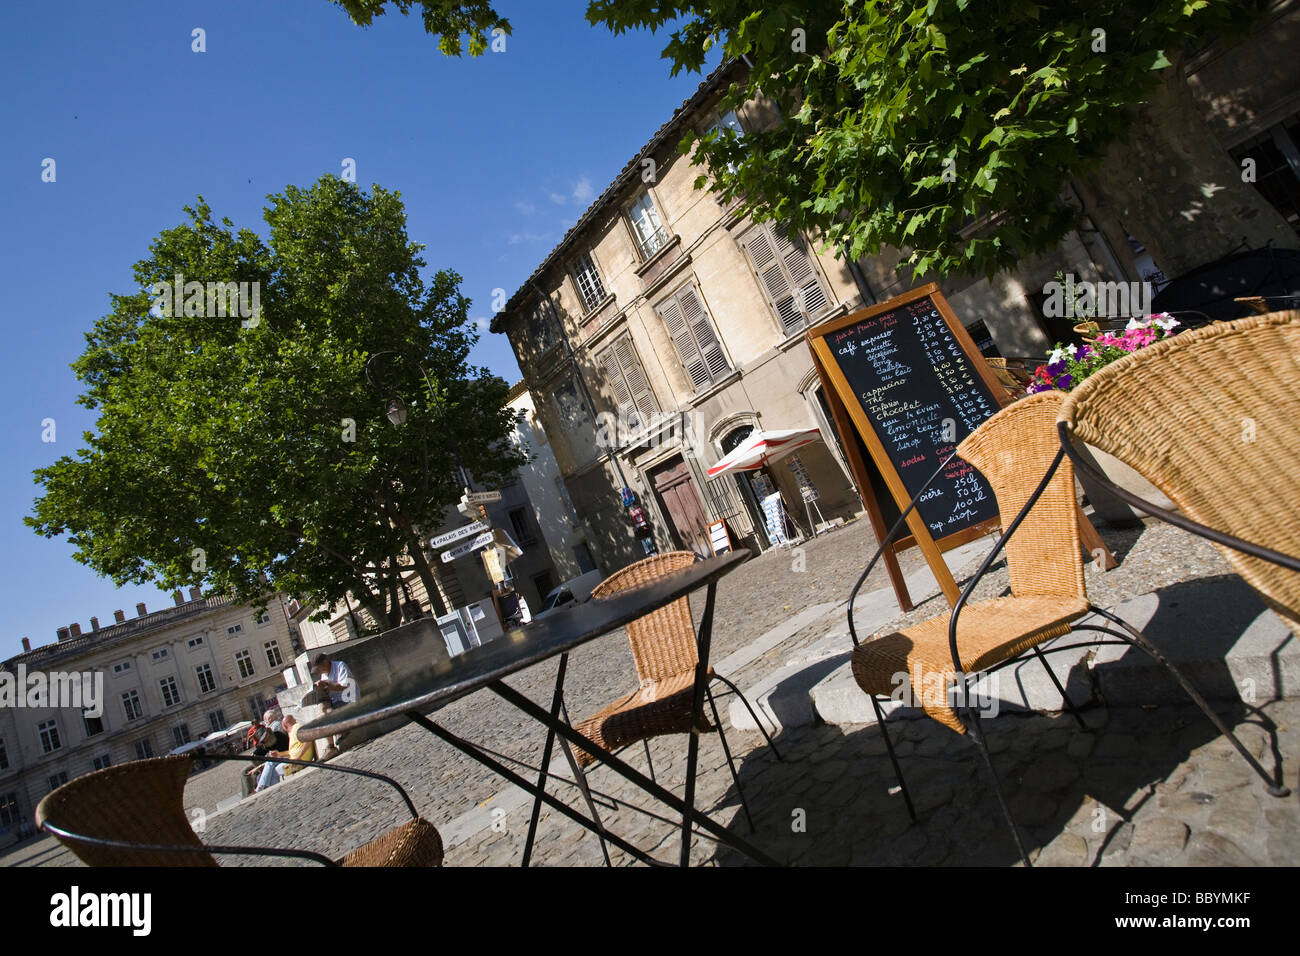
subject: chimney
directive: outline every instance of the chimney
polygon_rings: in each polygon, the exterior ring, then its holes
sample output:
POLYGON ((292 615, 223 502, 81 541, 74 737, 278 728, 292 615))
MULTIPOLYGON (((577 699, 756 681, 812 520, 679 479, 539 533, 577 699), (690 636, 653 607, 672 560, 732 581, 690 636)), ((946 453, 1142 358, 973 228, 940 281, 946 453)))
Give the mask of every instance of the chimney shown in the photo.
POLYGON ((100 628, 99 619, 95 616, 90 617, 90 623, 93 631, 98 631, 100 628))
POLYGON ((115 610, 114 615, 115 623, 119 624, 125 622, 125 616, 123 610, 117 609, 119 610, 115 610))
POLYGON ((27 637, 22 637, 22 643, 23 649, 25 653, 29 653, 31 650, 30 639, 27 637))
POLYGON ((61 643, 70 639, 69 629, 66 627, 61 627, 56 630, 57 640, 61 643))
POLYGON ((147 612, 147 608, 145 602, 139 602, 136 606, 137 613, 138 617, 142 617, 146 616, 147 612))
POLYGON ((202 589, 198 586, 194 586, 189 589, 189 596, 191 601, 199 601, 202 597, 202 589))
POLYGON ((81 629, 78 622, 74 622, 69 627, 70 637, 74 639, 81 637, 81 629))
POLYGON ((181 590, 178 589, 173 592, 173 599, 176 606, 181 606, 184 602, 184 596, 181 590))

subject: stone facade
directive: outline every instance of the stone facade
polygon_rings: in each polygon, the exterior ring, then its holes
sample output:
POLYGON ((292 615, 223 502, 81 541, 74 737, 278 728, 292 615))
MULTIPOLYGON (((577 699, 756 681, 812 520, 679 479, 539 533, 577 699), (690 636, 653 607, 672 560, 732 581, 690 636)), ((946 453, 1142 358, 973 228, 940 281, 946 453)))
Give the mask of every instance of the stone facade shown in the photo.
POLYGON ((260 618, 252 608, 232 604, 225 598, 204 597, 194 588, 188 601, 177 591, 176 606, 150 614, 139 604, 137 617, 127 621, 120 610, 113 625, 81 633, 79 625, 60 629, 58 643, 38 647, 3 662, 2 668, 15 678, 21 673, 88 673, 103 680, 102 717, 86 721, 81 708, 0 706, 0 827, 12 833, 30 830, 36 803, 56 785, 99 768, 166 753, 180 745, 261 714, 267 700, 284 687, 283 671, 292 665, 299 639, 278 597, 260 618))

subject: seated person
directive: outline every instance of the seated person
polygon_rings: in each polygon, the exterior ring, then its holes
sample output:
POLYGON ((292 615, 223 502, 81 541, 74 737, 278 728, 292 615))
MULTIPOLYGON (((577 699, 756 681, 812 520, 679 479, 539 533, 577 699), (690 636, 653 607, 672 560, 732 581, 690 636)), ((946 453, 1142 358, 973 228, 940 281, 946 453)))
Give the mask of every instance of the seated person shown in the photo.
MULTIPOLYGON (((298 723, 292 715, 283 717, 283 725, 287 729, 288 741, 286 751, 270 751, 267 757, 287 757, 291 759, 312 761, 316 759, 314 741, 301 741, 297 734, 298 723)), ((265 765, 256 790, 260 791, 279 782, 281 778, 299 771, 302 767, 295 764, 277 763, 270 759, 265 765)))
MULTIPOLYGON (((257 757, 267 757, 279 752, 287 752, 290 746, 290 735, 282 730, 275 731, 264 725, 260 725, 255 728, 256 735, 253 755, 257 757)), ((265 774, 266 768, 273 765, 269 763, 251 765, 245 773, 249 776, 260 776, 265 774)))
POLYGON ((341 661, 332 661, 327 655, 320 653, 311 662, 311 674, 315 679, 313 691, 307 694, 302 700, 303 705, 320 704, 327 710, 355 700, 355 683, 346 664, 341 661))

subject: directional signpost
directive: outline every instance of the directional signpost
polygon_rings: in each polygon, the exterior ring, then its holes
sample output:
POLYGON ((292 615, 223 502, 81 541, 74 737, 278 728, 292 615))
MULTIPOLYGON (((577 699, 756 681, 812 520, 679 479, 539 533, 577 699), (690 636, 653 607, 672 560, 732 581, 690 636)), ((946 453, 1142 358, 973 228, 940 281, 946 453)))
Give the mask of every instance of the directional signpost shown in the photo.
POLYGON ((489 529, 489 524, 480 520, 463 526, 430 539, 429 544, 430 549, 438 549, 469 536, 489 529))
POLYGON ((495 536, 492 531, 486 531, 464 544, 459 545, 442 553, 441 558, 442 562, 446 563, 484 547, 494 542, 495 536))
POLYGON ((467 504, 474 505, 487 504, 499 502, 502 498, 502 492, 497 490, 482 492, 467 492, 463 495, 461 500, 467 504))

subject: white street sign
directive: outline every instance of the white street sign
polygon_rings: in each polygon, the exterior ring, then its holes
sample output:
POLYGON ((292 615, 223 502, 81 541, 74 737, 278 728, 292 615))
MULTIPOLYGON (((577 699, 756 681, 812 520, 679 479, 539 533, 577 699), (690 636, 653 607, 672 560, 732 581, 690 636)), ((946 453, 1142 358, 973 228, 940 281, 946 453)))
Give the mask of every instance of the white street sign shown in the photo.
POLYGON ((462 496, 462 501, 471 505, 488 504, 498 502, 502 499, 502 493, 499 491, 489 491, 485 492, 468 493, 462 496))
POLYGON ((476 521, 469 524, 430 539, 429 544, 430 549, 437 549, 474 534, 487 530, 489 525, 482 521, 476 521))
POLYGON ((472 552, 492 543, 496 539, 493 532, 489 531, 479 535, 470 541, 442 553, 441 558, 442 562, 447 563, 459 557, 472 552))

